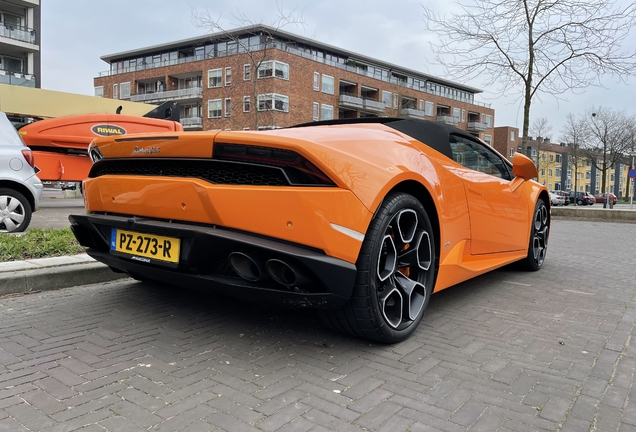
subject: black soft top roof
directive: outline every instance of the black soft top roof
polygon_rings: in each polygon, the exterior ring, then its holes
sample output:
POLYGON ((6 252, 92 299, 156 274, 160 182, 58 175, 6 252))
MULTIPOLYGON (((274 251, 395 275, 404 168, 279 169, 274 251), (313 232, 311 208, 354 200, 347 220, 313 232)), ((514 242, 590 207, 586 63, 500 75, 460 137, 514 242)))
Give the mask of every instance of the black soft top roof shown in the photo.
POLYGON ((434 149, 452 159, 452 154, 449 135, 451 134, 463 136, 469 139, 474 139, 474 137, 461 129, 451 126, 431 121, 424 120, 384 117, 377 118, 364 118, 331 120, 310 122, 297 125, 290 127, 302 127, 372 123, 383 124, 405 134, 418 141, 434 149))

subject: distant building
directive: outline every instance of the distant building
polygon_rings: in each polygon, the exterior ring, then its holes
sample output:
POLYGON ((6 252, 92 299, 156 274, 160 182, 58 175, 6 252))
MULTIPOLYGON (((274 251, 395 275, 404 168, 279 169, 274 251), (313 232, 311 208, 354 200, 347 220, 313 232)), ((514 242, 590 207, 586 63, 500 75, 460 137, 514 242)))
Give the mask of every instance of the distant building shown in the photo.
MULTIPOLYGON (((550 190, 562 190, 569 191, 573 190, 589 192, 596 194, 601 193, 601 173, 592 162, 592 158, 583 151, 579 150, 575 166, 574 156, 569 145, 565 143, 555 144, 551 143, 549 138, 537 137, 529 137, 527 144, 527 156, 534 161, 538 171, 537 181, 545 186, 550 190)), ((512 161, 515 153, 522 150, 522 140, 519 136, 518 128, 507 126, 494 128, 494 140, 493 147, 512 161)), ((619 163, 608 169, 606 181, 609 185, 610 191, 620 198, 625 194, 628 178, 628 165, 619 163)))
POLYGON ((10 1, 0 1, 0 83, 39 88, 41 87, 41 58, 40 49, 41 23, 40 0, 12 0, 10 1))
POLYGON ((457 126, 492 144, 494 109, 473 99, 480 90, 328 45, 309 38, 278 30, 260 24, 221 33, 142 48, 101 57, 110 67, 94 79, 95 95, 110 98, 157 103, 169 100, 179 101, 182 124, 189 130, 233 129, 268 129, 288 126, 299 123, 330 119, 389 116, 427 119, 457 126))

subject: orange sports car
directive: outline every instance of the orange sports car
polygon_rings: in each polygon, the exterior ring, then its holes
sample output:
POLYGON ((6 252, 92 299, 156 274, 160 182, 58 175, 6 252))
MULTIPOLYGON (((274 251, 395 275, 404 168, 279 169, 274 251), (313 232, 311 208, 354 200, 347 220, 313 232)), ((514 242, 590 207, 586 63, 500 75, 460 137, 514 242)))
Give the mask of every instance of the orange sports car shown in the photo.
POLYGON ((404 340, 417 328, 432 293, 518 260, 528 270, 538 270, 544 262, 550 229, 549 194, 545 187, 532 180, 538 174, 532 160, 516 152, 513 164, 484 143, 462 130, 434 122, 393 118, 319 121, 271 131, 225 131, 157 133, 98 138, 88 147, 93 166, 83 185, 87 213, 69 216, 75 236, 93 258, 136 279, 164 282, 180 286, 210 289, 245 300, 278 302, 290 306, 316 308, 328 326, 360 337, 387 343, 404 340))

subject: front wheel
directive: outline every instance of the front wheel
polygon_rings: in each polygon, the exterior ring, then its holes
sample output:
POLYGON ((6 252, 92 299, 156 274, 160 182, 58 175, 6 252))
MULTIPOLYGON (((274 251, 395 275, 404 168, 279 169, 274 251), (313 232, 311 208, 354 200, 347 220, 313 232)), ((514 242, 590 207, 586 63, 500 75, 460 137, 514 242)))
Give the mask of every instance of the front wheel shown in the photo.
POLYGON ((414 332, 421 320, 433 290, 436 267, 436 241, 431 223, 425 209, 414 196, 404 193, 390 193, 378 210, 368 229, 356 264, 357 274, 351 300, 340 309, 319 311, 321 318, 331 328, 357 336, 383 343, 395 343, 406 339, 414 332))
POLYGON ((532 222, 530 238, 527 257, 520 262, 525 270, 536 271, 541 268, 544 262, 547 250, 549 236, 550 218, 549 211, 543 199, 539 198, 536 204, 532 222))
POLYGON ((6 188, 0 188, 0 232, 10 233, 11 232, 23 232, 28 226, 30 222, 32 214, 32 210, 29 202, 24 195, 12 189, 6 188))

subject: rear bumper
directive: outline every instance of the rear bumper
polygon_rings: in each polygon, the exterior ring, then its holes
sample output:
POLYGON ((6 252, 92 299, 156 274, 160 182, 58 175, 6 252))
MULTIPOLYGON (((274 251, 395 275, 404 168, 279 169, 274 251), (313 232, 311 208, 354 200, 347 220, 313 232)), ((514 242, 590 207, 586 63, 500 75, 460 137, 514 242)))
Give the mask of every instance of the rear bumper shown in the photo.
POLYGON ((237 298, 252 301, 266 301, 291 306, 317 308, 336 308, 342 306, 351 296, 356 273, 355 265, 340 259, 328 256, 322 251, 287 242, 243 232, 234 231, 214 226, 166 222, 152 219, 97 214, 69 215, 71 227, 80 244, 86 247, 88 255, 116 270, 138 277, 185 287, 212 290, 237 298), (112 254, 109 248, 110 233, 115 228, 181 238, 181 249, 178 266, 174 268, 152 263, 141 263, 130 258, 112 254), (303 273, 308 282, 297 288, 288 288, 267 277, 257 282, 250 282, 237 275, 228 263, 228 255, 233 252, 241 252, 261 257, 265 260, 276 259, 286 262, 303 273))

